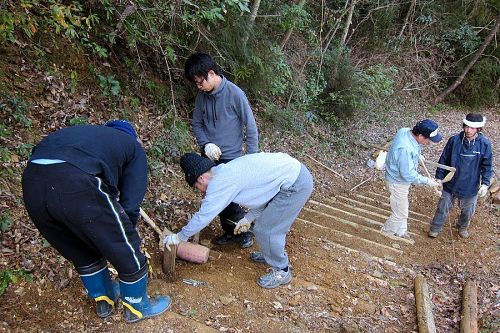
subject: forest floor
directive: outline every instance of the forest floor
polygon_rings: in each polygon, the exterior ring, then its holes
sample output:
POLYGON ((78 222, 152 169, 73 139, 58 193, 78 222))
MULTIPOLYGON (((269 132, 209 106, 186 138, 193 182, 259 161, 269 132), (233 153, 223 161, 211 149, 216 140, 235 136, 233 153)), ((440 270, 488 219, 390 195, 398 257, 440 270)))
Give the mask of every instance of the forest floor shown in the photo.
MULTIPOLYGON (((124 322, 120 303, 113 315, 103 321, 96 317, 92 301, 87 298, 76 272, 41 236, 29 219, 21 201, 20 175, 27 159, 13 154, 9 162, 2 163, 0 182, 0 208, 9 212, 10 224, 1 234, 0 253, 0 272, 16 272, 23 276, 12 282, 0 299, 0 332, 270 332, 417 332, 413 281, 417 274, 424 274, 429 284, 437 332, 459 332, 462 284, 469 278, 478 283, 479 323, 483 333, 500 331, 500 271, 499 250, 500 212, 481 200, 471 225, 470 239, 461 239, 450 225, 457 219, 458 211, 454 209, 442 234, 434 240, 427 237, 428 226, 437 204, 437 197, 425 187, 411 187, 409 229, 412 240, 392 238, 380 233, 379 228, 389 215, 388 193, 384 186, 383 173, 366 167, 371 150, 354 144, 360 141, 381 144, 391 138, 399 127, 410 127, 417 121, 427 116, 436 119, 445 138, 440 144, 424 146, 423 153, 428 160, 437 161, 448 137, 460 131, 464 110, 447 109, 426 115, 424 102, 419 106, 415 100, 399 102, 400 107, 384 106, 387 111, 377 118, 369 117, 352 120, 353 126, 342 129, 353 137, 337 135, 338 141, 325 141, 324 130, 312 124, 301 134, 266 126, 262 110, 255 110, 260 132, 260 150, 287 152, 306 164, 315 178, 315 191, 293 226, 287 240, 287 249, 291 262, 293 278, 289 285, 271 290, 260 288, 255 282, 266 270, 265 265, 253 263, 248 257, 258 246, 242 250, 236 245, 213 247, 207 264, 197 265, 178 260, 175 279, 167 280, 161 270, 158 237, 145 223, 138 223, 145 251, 151 256, 150 295, 168 294, 173 300, 171 309, 163 315, 131 325, 124 322), (196 279, 208 284, 196 287, 183 283, 182 279, 196 279), (367 182, 351 191, 357 185, 370 178, 367 182), (341 155, 337 147, 344 147, 341 155)), ((19 51, 3 48, 0 53, 0 83, 30 102, 29 115, 33 121, 32 129, 20 126, 8 137, 2 137, 2 146, 18 152, 24 143, 34 143, 44 134, 67 125, 72 117, 85 115, 89 122, 97 124, 119 114, 101 100, 92 85, 73 94, 61 78, 65 66, 53 64, 50 76, 19 51)), ((200 195, 187 186, 175 158, 165 159, 155 165, 156 174, 152 172, 144 208, 159 225, 177 231, 199 207, 200 195)), ((134 116, 137 129, 146 149, 150 149, 155 138, 167 136, 163 128, 164 117, 152 115, 146 106, 141 106, 134 116)), ((484 131, 493 143, 495 169, 499 171, 500 141, 500 114, 494 109, 481 111, 489 119, 484 131)), ((205 244, 222 232, 217 222, 212 222, 200 235, 205 244)), ((66 56, 62 47, 53 59, 67 62, 66 66, 79 66, 85 62, 66 56)), ((2 122, 12 122, 10 114, 2 122)), ((141 100, 147 104, 148 96, 141 100)))
MULTIPOLYGON (((311 150, 296 154, 293 148, 301 139, 278 135, 263 146, 265 150, 286 151, 302 160, 311 170, 315 178, 315 191, 293 226, 287 240, 287 249, 292 266, 293 280, 289 285, 270 290, 260 288, 255 280, 266 271, 266 266, 249 261, 249 253, 258 248, 241 249, 236 244, 223 247, 214 246, 207 264, 198 265, 178 260, 174 280, 167 280, 161 271, 161 252, 157 249, 158 236, 142 222, 139 227, 145 248, 151 257, 150 295, 167 294, 173 299, 172 307, 163 315, 134 324, 126 324, 121 316, 121 303, 113 315, 103 321, 96 317, 93 303, 88 299, 74 268, 45 243, 27 217, 21 202, 17 200, 15 223, 5 234, 1 251, 0 268, 21 267, 33 274, 33 282, 22 279, 10 286, 0 298, 0 331, 25 332, 127 332, 132 331, 157 332, 417 332, 414 290, 414 277, 423 273, 429 285, 437 332, 459 332, 462 285, 469 278, 478 283, 479 322, 482 332, 498 332, 500 307, 499 214, 488 202, 480 201, 470 229, 472 237, 463 240, 451 226, 457 217, 459 210, 455 207, 443 232, 437 239, 427 238, 427 230, 438 200, 426 187, 412 187, 410 193, 410 210, 409 229, 412 240, 389 237, 378 231, 390 212, 388 193, 384 186, 383 173, 366 167, 370 151, 356 148, 357 153, 331 161, 320 151, 311 150), (197 287, 183 283, 182 279, 194 279, 207 283, 197 287), (341 177, 309 158, 307 154, 339 173, 341 177), (351 191, 353 187, 371 177, 369 181, 351 191)), ((167 183, 151 183, 162 190, 163 196, 147 199, 159 205, 163 201, 172 203, 170 221, 164 221, 151 212, 150 216, 162 225, 179 228, 198 207, 200 195, 186 186, 177 163, 168 165, 167 183)), ((445 139, 440 144, 424 147, 424 156, 436 162, 447 138, 459 131, 463 112, 446 110, 432 117, 439 122, 445 139)), ((500 157, 500 114, 485 110, 488 121, 485 132, 493 143, 495 156, 500 157)), ((221 232, 216 221, 200 233, 205 244, 221 232)), ((375 124, 366 129, 366 136, 377 136, 381 128, 375 124)), ((416 113, 408 126, 423 116, 416 113)))

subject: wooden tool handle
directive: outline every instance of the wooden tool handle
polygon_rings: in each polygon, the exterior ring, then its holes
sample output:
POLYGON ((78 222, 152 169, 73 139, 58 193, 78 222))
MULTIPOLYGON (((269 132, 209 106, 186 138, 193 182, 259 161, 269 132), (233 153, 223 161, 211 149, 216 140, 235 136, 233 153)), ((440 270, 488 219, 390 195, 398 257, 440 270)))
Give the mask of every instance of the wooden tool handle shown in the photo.
MULTIPOLYGON (((419 158, 420 163, 422 166, 428 178, 433 179, 434 181, 434 179, 430 174, 426 166, 425 167, 425 162, 421 159, 419 158)), ((441 192, 435 187, 433 187, 434 193, 438 196, 440 197, 441 196, 441 192)))
POLYGON ((149 226, 150 226, 158 233, 160 237, 164 236, 164 231, 166 236, 173 233, 169 230, 165 228, 163 232, 146 213, 141 207, 140 209, 140 214, 141 216, 149 226))
POLYGON ((451 172, 455 172, 456 170, 456 168, 448 166, 438 163, 426 160, 425 163, 435 167, 438 167, 447 170, 451 172))

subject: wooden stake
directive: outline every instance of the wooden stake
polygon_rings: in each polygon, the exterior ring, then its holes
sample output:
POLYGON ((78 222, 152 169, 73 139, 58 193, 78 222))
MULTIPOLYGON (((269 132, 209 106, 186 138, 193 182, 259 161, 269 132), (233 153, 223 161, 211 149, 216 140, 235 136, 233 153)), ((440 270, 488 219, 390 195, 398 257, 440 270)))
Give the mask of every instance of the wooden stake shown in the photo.
MULTIPOLYGON (((165 245, 163 249, 163 253, 162 270, 166 274, 168 278, 173 278, 175 275, 175 264, 177 252, 177 246, 171 246, 169 250, 165 245)), ((166 235, 173 233, 165 228, 163 232, 146 213, 141 207, 140 209, 140 214, 147 224, 155 230, 159 235, 161 239, 166 235)))
POLYGON ((420 274, 415 277, 415 291, 416 307, 417 315, 418 329, 419 333, 436 333, 436 330, 431 308, 428 286, 424 277, 420 274))
POLYGON ((472 280, 468 280, 464 285, 463 292, 462 306, 462 310, 460 326, 460 333, 478 333, 477 314, 478 310, 477 301, 477 286, 476 282, 472 280))

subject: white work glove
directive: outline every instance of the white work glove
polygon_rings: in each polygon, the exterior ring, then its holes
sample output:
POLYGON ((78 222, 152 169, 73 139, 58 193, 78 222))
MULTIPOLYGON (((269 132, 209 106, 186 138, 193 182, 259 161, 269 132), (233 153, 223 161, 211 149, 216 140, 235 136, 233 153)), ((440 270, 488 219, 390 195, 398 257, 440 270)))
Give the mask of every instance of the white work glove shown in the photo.
POLYGON ((387 153, 388 152, 380 150, 375 162, 375 168, 378 170, 383 170, 385 169, 385 165, 387 154, 387 153))
POLYGON ((427 185, 431 187, 439 187, 440 185, 441 184, 437 181, 433 179, 429 178, 427 178, 427 185))
POLYGON ((209 143, 205 145, 204 150, 206 156, 213 161, 218 160, 222 154, 222 153, 219 147, 216 145, 212 143, 209 143))
POLYGON ((168 250, 169 251, 171 251, 170 246, 171 245, 177 245, 181 242, 180 241, 178 234, 175 234, 174 233, 167 235, 163 240, 163 242, 168 250))
POLYGON ((246 232, 250 229, 251 225, 251 222, 246 219, 246 217, 244 217, 238 221, 235 227, 234 232, 235 235, 238 235, 242 233, 246 232))
POLYGON ((478 193, 479 196, 482 197, 486 196, 486 195, 488 191, 488 186, 484 184, 480 186, 478 193))

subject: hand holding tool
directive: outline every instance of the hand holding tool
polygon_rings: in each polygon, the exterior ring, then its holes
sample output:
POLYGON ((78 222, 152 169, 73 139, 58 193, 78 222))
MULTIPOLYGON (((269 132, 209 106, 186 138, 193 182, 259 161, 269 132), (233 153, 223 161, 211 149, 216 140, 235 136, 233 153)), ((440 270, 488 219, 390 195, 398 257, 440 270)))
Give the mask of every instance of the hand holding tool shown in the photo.
POLYGON ((167 235, 163 240, 163 244, 165 244, 165 246, 170 252, 170 246, 173 245, 175 246, 180 244, 180 240, 177 234, 172 234, 174 233, 167 235))
POLYGON ((238 221, 235 226, 234 233, 236 235, 247 232, 250 228, 251 226, 251 222, 246 219, 246 217, 244 217, 238 221))

